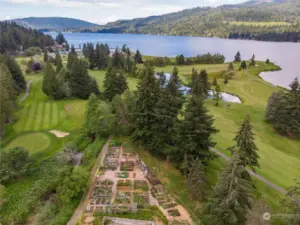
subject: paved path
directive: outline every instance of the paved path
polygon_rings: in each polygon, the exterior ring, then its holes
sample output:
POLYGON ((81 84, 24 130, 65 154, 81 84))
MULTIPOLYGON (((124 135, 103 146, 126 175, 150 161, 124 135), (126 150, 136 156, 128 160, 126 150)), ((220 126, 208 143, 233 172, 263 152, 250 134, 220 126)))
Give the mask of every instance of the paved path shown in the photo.
MULTIPOLYGON (((252 170, 246 169, 249 173, 250 174, 257 179, 261 181, 270 187, 285 195, 287 192, 287 191, 274 184, 268 180, 261 176, 253 172, 252 170)), ((227 161, 231 160, 230 159, 228 156, 221 152, 213 148, 210 148, 210 150, 217 154, 219 156, 223 158, 227 161)))
POLYGON ((109 138, 103 147, 92 170, 90 175, 89 188, 84 194, 78 206, 74 212, 71 218, 67 224, 68 225, 75 225, 79 220, 83 214, 86 206, 89 200, 89 198, 93 190, 95 182, 96 182, 96 174, 98 169, 103 163, 104 157, 106 154, 110 141, 112 137, 109 137, 109 138))
POLYGON ((19 102, 21 102, 25 100, 29 95, 30 90, 30 86, 32 82, 32 80, 31 80, 27 82, 26 87, 25 93, 23 97, 20 99, 19 98, 19 102))

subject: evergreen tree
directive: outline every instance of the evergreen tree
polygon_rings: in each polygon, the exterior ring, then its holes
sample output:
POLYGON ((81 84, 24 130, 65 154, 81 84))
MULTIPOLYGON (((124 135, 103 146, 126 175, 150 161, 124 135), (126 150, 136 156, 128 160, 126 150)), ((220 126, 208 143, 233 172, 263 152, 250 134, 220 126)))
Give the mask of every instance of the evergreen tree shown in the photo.
POLYGON ((200 81, 202 85, 203 89, 203 90, 205 97, 208 95, 208 92, 210 88, 210 84, 208 80, 208 75, 206 71, 207 70, 201 70, 200 75, 200 81))
POLYGON ((48 96, 53 98, 54 99, 59 99, 63 98, 63 94, 58 81, 56 77, 56 74, 53 67, 50 62, 47 62, 46 67, 44 72, 42 88, 43 92, 48 96))
POLYGON ((215 97, 214 95, 216 101, 215 105, 218 106, 219 104, 220 99, 221 101, 221 89, 218 83, 215 88, 215 94, 214 92, 215 97))
POLYGON ((299 176, 296 180, 296 184, 293 186, 288 188, 288 190, 285 198, 282 203, 284 210, 285 208, 286 213, 292 215, 296 215, 294 216, 290 216, 287 220, 288 223, 286 224, 293 225, 299 225, 300 223, 300 216, 299 218, 300 212, 300 178, 299 176))
POLYGON ((112 100, 114 96, 118 94, 122 94, 128 87, 123 71, 118 70, 114 68, 109 68, 105 76, 104 85, 104 91, 103 93, 106 99, 107 99, 110 101, 112 100))
POLYGON ((19 92, 22 90, 24 90, 26 87, 26 82, 21 69, 19 65, 13 57, 7 55, 7 53, 4 53, 1 60, 8 68, 14 81, 14 86, 16 91, 19 92))
POLYGON ((44 50, 43 61, 46 62, 48 61, 48 54, 47 50, 44 50))
POLYGON ((74 46, 72 46, 71 49, 70 53, 68 54, 67 67, 70 71, 71 70, 73 63, 75 60, 76 58, 77 60, 77 54, 75 50, 74 46))
POLYGON ((69 84, 70 75, 68 70, 63 67, 62 67, 60 71, 57 74, 56 78, 58 82, 58 84, 63 96, 66 97, 71 97, 72 94, 71 91, 69 84))
POLYGON ((135 56, 134 55, 135 63, 139 64, 143 63, 142 56, 139 50, 137 50, 135 56))
POLYGON ((153 147, 151 146, 153 134, 151 131, 152 125, 155 122, 154 107, 153 107, 157 101, 159 97, 159 85, 154 75, 154 70, 148 63, 142 71, 142 78, 138 85, 136 106, 134 112, 135 130, 132 136, 133 140, 138 143, 142 145, 147 149, 151 149, 153 147))
POLYGON ((213 79, 212 85, 215 86, 218 84, 216 75, 213 79))
POLYGON ((207 177, 205 171, 204 166, 198 158, 192 162, 190 167, 189 170, 187 181, 187 186, 189 191, 191 195, 194 200, 200 201, 204 199, 207 186, 207 177))
POLYGON ((242 165, 246 167, 247 166, 248 166, 254 171, 255 171, 255 167, 260 167, 258 161, 259 157, 257 153, 258 150, 256 145, 254 141, 254 135, 252 130, 253 128, 250 122, 250 117, 251 116, 247 115, 242 124, 235 138, 233 139, 236 141, 236 145, 233 147, 234 151, 238 151, 240 156, 242 165))
POLYGON ((240 66, 240 69, 246 69, 247 68, 247 64, 246 61, 243 60, 240 66))
POLYGON ((124 70, 125 68, 125 60, 123 55, 118 48, 116 48, 111 60, 111 67, 116 68, 114 69, 119 69, 124 70))
POLYGON ((199 158, 202 162, 206 162, 211 158, 212 154, 209 149, 209 147, 213 147, 215 144, 212 140, 211 135, 217 131, 213 126, 213 116, 209 115, 207 110, 204 105, 203 98, 196 95, 193 95, 189 100, 184 113, 184 118, 178 124, 176 128, 176 135, 175 144, 178 150, 173 152, 174 156, 172 156, 178 160, 176 161, 182 162, 183 159, 187 159, 187 160, 199 158))
POLYGON ((255 61, 255 57, 254 53, 252 57, 251 57, 249 66, 255 66, 256 62, 255 61))
POLYGON ((0 113, 0 123, 1 129, 0 134, 0 138, 4 136, 5 132, 4 128, 6 122, 12 122, 14 113, 16 110, 16 105, 17 94, 16 94, 14 81, 10 72, 6 65, 2 63, 0 63, 0 113))
POLYGON ((56 69, 56 73, 60 73, 59 72, 63 66, 61 57, 59 53, 60 52, 56 52, 55 61, 56 69))
POLYGON ((270 62, 270 60, 268 59, 266 59, 266 64, 269 64, 270 62))
POLYGON ((225 85, 229 83, 227 82, 229 82, 227 77, 225 77, 224 82, 225 85))
POLYGON ((99 108, 100 103, 98 99, 95 94, 92 93, 89 97, 87 105, 86 113, 85 114, 85 124, 84 126, 88 134, 88 136, 95 136, 98 130, 100 113, 99 108))
POLYGON ((292 90, 283 92, 284 91, 274 92, 269 98, 266 113, 266 120, 272 124, 276 130, 280 132, 281 134, 285 134, 290 136, 294 136, 298 137, 300 134, 300 85, 297 79, 295 79, 290 86, 292 90))
POLYGON ((60 45, 66 42, 66 40, 64 36, 60 31, 56 37, 55 41, 60 45))
POLYGON ((83 60, 75 58, 71 69, 70 74, 69 85, 71 90, 72 96, 84 99, 87 99, 92 92, 93 90, 90 89, 91 85, 91 78, 88 73, 87 67, 88 67, 87 63, 83 60))
POLYGON ((251 194, 252 190, 252 186, 250 181, 244 178, 244 174, 248 172, 246 170, 241 164, 241 160, 239 154, 239 152, 235 152, 232 157, 230 161, 224 170, 220 174, 216 185, 214 188, 214 193, 207 206, 211 220, 213 225, 245 225, 246 221, 246 216, 249 209, 251 209, 252 196, 251 194))
POLYGON ((235 56, 234 61, 235 62, 241 62, 241 55, 239 51, 238 51, 235 56))
POLYGON ((181 55, 176 56, 175 60, 177 65, 184 65, 185 63, 185 59, 184 55, 180 54, 181 55))
POLYGON ((182 93, 180 89, 181 87, 181 83, 178 77, 178 72, 176 67, 175 67, 169 81, 166 85, 161 86, 160 95, 157 102, 154 106, 154 111, 155 121, 152 125, 152 132, 153 136, 152 141, 152 146, 151 150, 155 151, 159 154, 164 154, 168 156, 168 152, 169 150, 168 146, 172 145, 173 141, 174 123, 176 122, 178 114, 183 104, 183 97, 182 93))

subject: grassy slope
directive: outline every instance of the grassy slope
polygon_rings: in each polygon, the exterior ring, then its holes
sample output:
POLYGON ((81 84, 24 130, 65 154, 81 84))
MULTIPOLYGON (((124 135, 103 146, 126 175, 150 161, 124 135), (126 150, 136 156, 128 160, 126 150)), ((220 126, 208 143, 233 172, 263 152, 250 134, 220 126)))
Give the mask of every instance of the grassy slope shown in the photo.
POLYGON ((264 119, 265 110, 268 98, 274 91, 278 91, 280 89, 261 80, 256 76, 258 70, 267 68, 264 63, 259 63, 257 68, 249 69, 248 73, 251 77, 247 76, 243 71, 237 73, 236 77, 232 80, 230 80, 228 85, 224 86, 223 80, 218 80, 222 85, 223 90, 233 93, 239 96, 244 100, 244 104, 231 104, 231 108, 227 108, 225 104, 220 104, 222 105, 216 108, 211 100, 207 102, 209 108, 215 119, 215 126, 221 131, 213 136, 217 143, 216 148, 222 151, 228 155, 230 154, 226 149, 234 144, 233 139, 240 125, 246 114, 250 114, 254 130, 256 141, 259 151, 261 169, 257 172, 272 182, 284 188, 285 188, 294 184, 294 179, 300 175, 300 156, 299 152, 300 148, 300 142, 280 135, 275 132, 270 124, 266 123, 264 119))

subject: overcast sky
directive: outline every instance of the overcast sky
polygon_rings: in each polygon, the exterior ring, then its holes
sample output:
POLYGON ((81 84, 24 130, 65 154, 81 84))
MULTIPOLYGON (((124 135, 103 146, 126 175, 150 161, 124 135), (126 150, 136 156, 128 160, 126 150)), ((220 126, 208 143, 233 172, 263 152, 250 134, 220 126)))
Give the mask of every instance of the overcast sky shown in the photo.
POLYGON ((243 2, 245 0, 167 0, 0 0, 0 20, 27 17, 45 17, 54 16, 76 18, 100 24, 103 24, 120 19, 130 19, 138 17, 144 17, 152 15, 158 15, 178 11, 183 9, 201 6, 215 6, 219 5, 243 2))

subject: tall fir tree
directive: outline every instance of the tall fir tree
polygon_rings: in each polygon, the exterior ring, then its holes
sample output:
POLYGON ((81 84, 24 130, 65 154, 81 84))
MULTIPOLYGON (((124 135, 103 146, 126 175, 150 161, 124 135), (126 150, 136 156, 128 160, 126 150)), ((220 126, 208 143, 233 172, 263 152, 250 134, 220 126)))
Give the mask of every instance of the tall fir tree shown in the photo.
POLYGON ((84 60, 75 58, 70 73, 69 85, 72 93, 72 96, 84 99, 87 99, 89 96, 93 91, 90 87, 91 83, 91 77, 89 76, 87 68, 88 68, 88 65, 84 60))
POLYGON ((61 57, 59 53, 60 52, 56 52, 55 61, 56 69, 56 73, 60 73, 59 72, 63 66, 61 57))
POLYGON ((200 81, 202 85, 204 94, 205 98, 206 97, 208 96, 208 92, 210 88, 210 84, 208 80, 208 75, 206 71, 207 70, 201 70, 199 75, 200 77, 200 81))
POLYGON ((159 97, 159 85, 154 75, 154 69, 148 63, 143 70, 141 76, 142 78, 138 85, 136 106, 134 112, 135 130, 132 137, 135 142, 140 144, 149 150, 153 146, 151 146, 153 134, 151 131, 152 125, 155 121, 155 117, 154 106, 157 101, 159 97))
POLYGON ((244 178, 245 173, 248 173, 245 168, 246 167, 241 166, 241 160, 239 154, 239 152, 235 152, 229 162, 225 169, 222 171, 218 177, 218 180, 213 192, 214 192, 207 205, 208 213, 210 218, 213 225, 245 225, 247 218, 247 212, 251 209, 252 197, 252 185, 250 181, 244 178))
POLYGON ((44 62, 47 62, 48 60, 48 54, 47 50, 44 50, 43 59, 44 62))
POLYGON ((238 51, 235 56, 234 58, 234 62, 241 62, 241 55, 239 51, 238 51))
POLYGON ((253 68, 256 64, 255 57, 255 55, 253 54, 250 60, 249 66, 253 66, 253 68))
POLYGON ((76 58, 77 60, 77 54, 73 45, 71 48, 71 50, 68 55, 67 66, 68 69, 71 70, 73 63, 75 60, 76 58))
POLYGON ((187 161, 199 158, 203 163, 207 163, 211 158, 213 153, 208 149, 216 144, 212 140, 211 135, 217 131, 213 126, 213 116, 209 115, 208 111, 204 105, 204 101, 203 98, 196 95, 192 95, 187 104, 184 114, 184 118, 178 124, 176 128, 176 135, 175 144, 177 148, 177 151, 173 151, 173 157, 179 162, 184 163, 183 160, 187 161))
POLYGON ((208 92, 210 88, 210 85, 208 81, 208 76, 206 70, 203 70, 199 73, 193 69, 192 74, 192 78, 191 91, 193 95, 196 95, 206 97, 208 96, 208 92))
POLYGON ((107 99, 110 101, 112 100, 114 96, 118 94, 122 94, 128 87, 123 71, 115 69, 110 67, 107 72, 105 76, 104 85, 104 91, 103 93, 106 99, 107 99))
POLYGON ((64 97, 60 86, 58 80, 57 80, 55 71, 51 63, 49 62, 47 62, 46 67, 44 72, 42 88, 43 92, 48 96, 54 99, 60 99, 64 97))
POLYGON ((216 84, 215 90, 214 93, 214 97, 216 102, 215 105, 218 106, 219 105, 219 101, 220 101, 222 96, 221 95, 221 89, 219 84, 216 84))
POLYGON ((87 108, 85 114, 85 122, 84 127, 89 136, 95 136, 97 132, 99 124, 98 122, 99 120, 100 115, 98 114, 100 113, 99 108, 100 103, 98 98, 97 98, 95 94, 92 93, 89 97, 88 99, 87 108))
POLYGON ((187 186, 189 191, 192 198, 193 199, 199 201, 203 200, 205 196, 207 188, 207 181, 208 183, 207 177, 204 166, 201 161, 197 158, 198 159, 193 160, 189 169, 189 171, 187 181, 187 186))
POLYGON ((245 60, 244 60, 241 62, 240 69, 246 69, 247 68, 247 64, 245 60))
POLYGON ((250 117, 251 116, 247 115, 244 120, 235 138, 234 137, 234 141, 236 141, 236 145, 230 149, 234 151, 238 151, 240 156, 242 165, 246 167, 247 166, 249 166, 254 172, 256 167, 260 168, 258 160, 259 159, 258 152, 257 154, 258 149, 254 141, 253 127, 252 126, 250 121, 250 117))
POLYGON ((16 112, 17 106, 16 100, 17 98, 17 93, 16 93, 14 81, 10 72, 8 68, 5 64, 1 63, 0 64, 0 116, 0 123, 1 129, 0 134, 0 138, 4 136, 5 134, 5 123, 7 122, 11 123, 13 121, 15 110, 16 112))
POLYGON ((112 56, 111 63, 111 67, 116 68, 114 69, 124 70, 125 68, 125 60, 123 55, 119 49, 117 48, 116 47, 115 51, 112 56))
POLYGON ((183 95, 181 89, 181 83, 178 77, 178 72, 176 67, 171 75, 167 84, 161 86, 160 95, 155 105, 154 104, 155 121, 152 125, 152 132, 153 136, 152 141, 152 150, 159 154, 169 156, 169 150, 168 146, 173 144, 173 139, 174 125, 177 119, 178 114, 183 104, 183 95))
POLYGON ((1 60, 8 68, 11 74, 14 81, 14 86, 17 92, 21 92, 20 91, 25 89, 26 87, 26 82, 21 69, 19 65, 16 61, 12 56, 7 56, 9 55, 5 52, 1 58, 1 60))
POLYGON ((134 58, 135 59, 135 63, 139 64, 143 63, 142 55, 141 54, 139 50, 137 50, 134 58))

